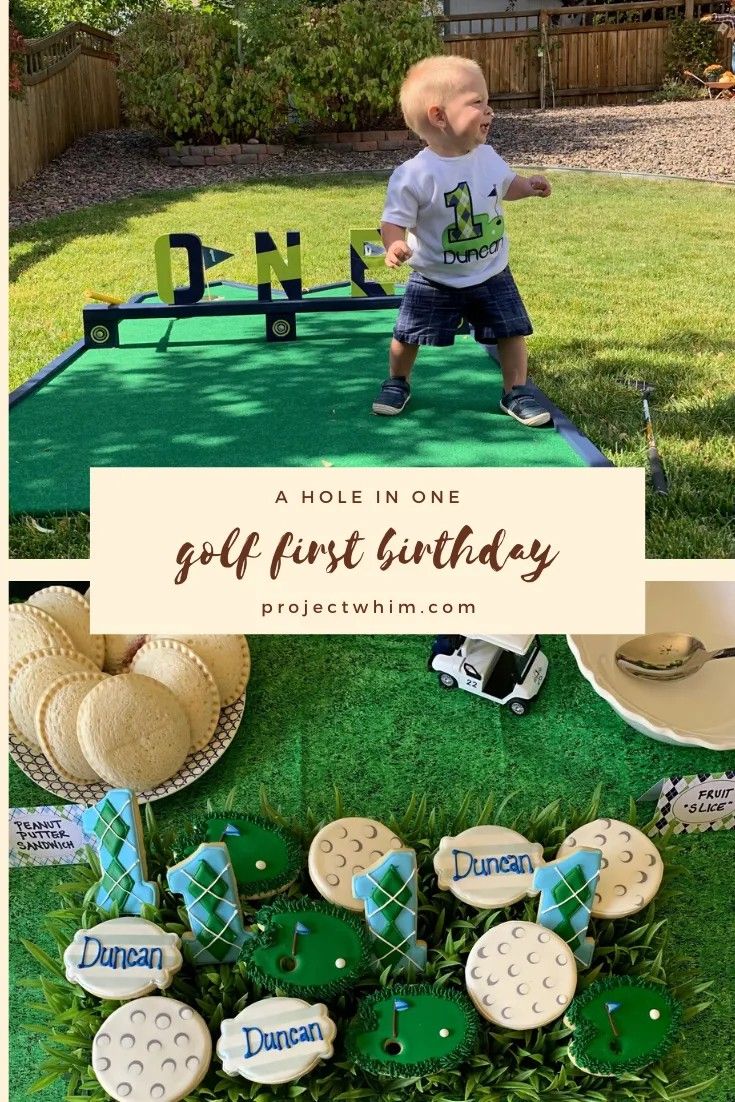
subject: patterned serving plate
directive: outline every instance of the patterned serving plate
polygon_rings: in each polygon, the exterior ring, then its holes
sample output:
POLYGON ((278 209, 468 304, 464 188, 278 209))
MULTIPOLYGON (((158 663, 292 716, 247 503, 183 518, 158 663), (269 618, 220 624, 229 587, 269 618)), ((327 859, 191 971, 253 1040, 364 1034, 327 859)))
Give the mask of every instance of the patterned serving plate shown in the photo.
MULTIPOLYGON (((140 802, 151 802, 170 796, 194 783, 215 764, 228 748, 239 728, 245 708, 246 690, 236 702, 221 709, 219 723, 208 745, 201 750, 189 755, 178 773, 154 788, 138 794, 140 802)), ((64 780, 57 775, 43 753, 30 748, 13 734, 9 734, 10 755, 22 771, 42 789, 71 803, 92 805, 103 797, 110 787, 103 783, 76 784, 64 780)))

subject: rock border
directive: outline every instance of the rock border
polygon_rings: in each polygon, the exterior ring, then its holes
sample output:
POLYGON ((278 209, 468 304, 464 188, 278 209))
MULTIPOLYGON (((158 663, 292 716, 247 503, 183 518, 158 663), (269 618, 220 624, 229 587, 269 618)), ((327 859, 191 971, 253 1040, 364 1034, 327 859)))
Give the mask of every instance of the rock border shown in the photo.
MULTIPOLYGON (((285 146, 278 144, 261 143, 254 138, 244 143, 231 143, 215 145, 158 146, 157 152, 163 163, 169 166, 195 167, 200 166, 223 166, 235 164, 258 164, 285 153, 285 146)), ((384 151, 418 151, 424 144, 407 130, 363 131, 319 133, 312 136, 310 144, 323 148, 333 148, 342 153, 352 153, 384 151)))

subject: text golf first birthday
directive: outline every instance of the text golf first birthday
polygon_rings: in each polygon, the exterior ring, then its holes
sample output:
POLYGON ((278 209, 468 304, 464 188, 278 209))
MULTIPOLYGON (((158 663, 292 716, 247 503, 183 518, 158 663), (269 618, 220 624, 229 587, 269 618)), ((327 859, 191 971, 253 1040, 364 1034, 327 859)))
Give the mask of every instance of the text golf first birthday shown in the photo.
MULTIPOLYGON (((185 583, 194 567, 214 564, 234 571, 237 578, 242 580, 253 560, 269 559, 269 577, 275 581, 284 566, 314 566, 327 574, 356 569, 367 555, 374 555, 382 572, 401 566, 414 566, 429 562, 437 571, 470 565, 500 573, 511 563, 530 564, 519 575, 524 582, 536 582, 558 557, 560 552, 537 538, 519 543, 501 527, 492 532, 476 532, 469 524, 458 524, 454 531, 446 527, 425 539, 402 536, 397 528, 389 525, 372 549, 357 527, 348 536, 322 540, 308 539, 291 530, 286 530, 268 547, 258 531, 244 531, 238 526, 233 527, 223 540, 181 543, 176 554, 177 571, 174 578, 177 585, 185 583)), ((367 492, 357 490, 300 490, 298 497, 300 505, 367 505, 367 492)), ((408 495, 412 504, 461 505, 459 490, 417 490, 408 495)), ((374 503, 383 506, 402 504, 397 490, 373 490, 374 503)), ((275 504, 292 504, 282 488, 275 497, 275 504)))

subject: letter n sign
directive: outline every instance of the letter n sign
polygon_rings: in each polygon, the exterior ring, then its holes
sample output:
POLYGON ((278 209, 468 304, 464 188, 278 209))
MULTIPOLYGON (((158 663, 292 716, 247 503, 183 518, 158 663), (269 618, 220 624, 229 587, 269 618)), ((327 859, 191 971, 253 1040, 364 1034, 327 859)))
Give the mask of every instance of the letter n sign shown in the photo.
POLYGON ((186 233, 174 233, 160 236, 156 241, 154 246, 157 277, 158 294, 161 301, 171 305, 186 305, 198 303, 204 295, 205 289, 204 264, 201 239, 197 235, 186 233), (183 248, 187 254, 189 279, 189 285, 185 287, 174 287, 171 260, 171 252, 172 248, 183 248))

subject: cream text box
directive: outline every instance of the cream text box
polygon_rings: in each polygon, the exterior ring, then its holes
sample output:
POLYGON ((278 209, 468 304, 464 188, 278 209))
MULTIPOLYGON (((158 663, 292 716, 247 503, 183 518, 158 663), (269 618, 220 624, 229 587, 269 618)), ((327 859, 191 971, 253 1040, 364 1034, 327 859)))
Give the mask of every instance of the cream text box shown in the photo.
POLYGON ((92 625, 94 632, 229 632, 354 634, 387 632, 510 633, 636 633, 644 630, 644 473, 638 469, 331 468, 175 469, 98 468, 91 471, 91 524, 92 625))

